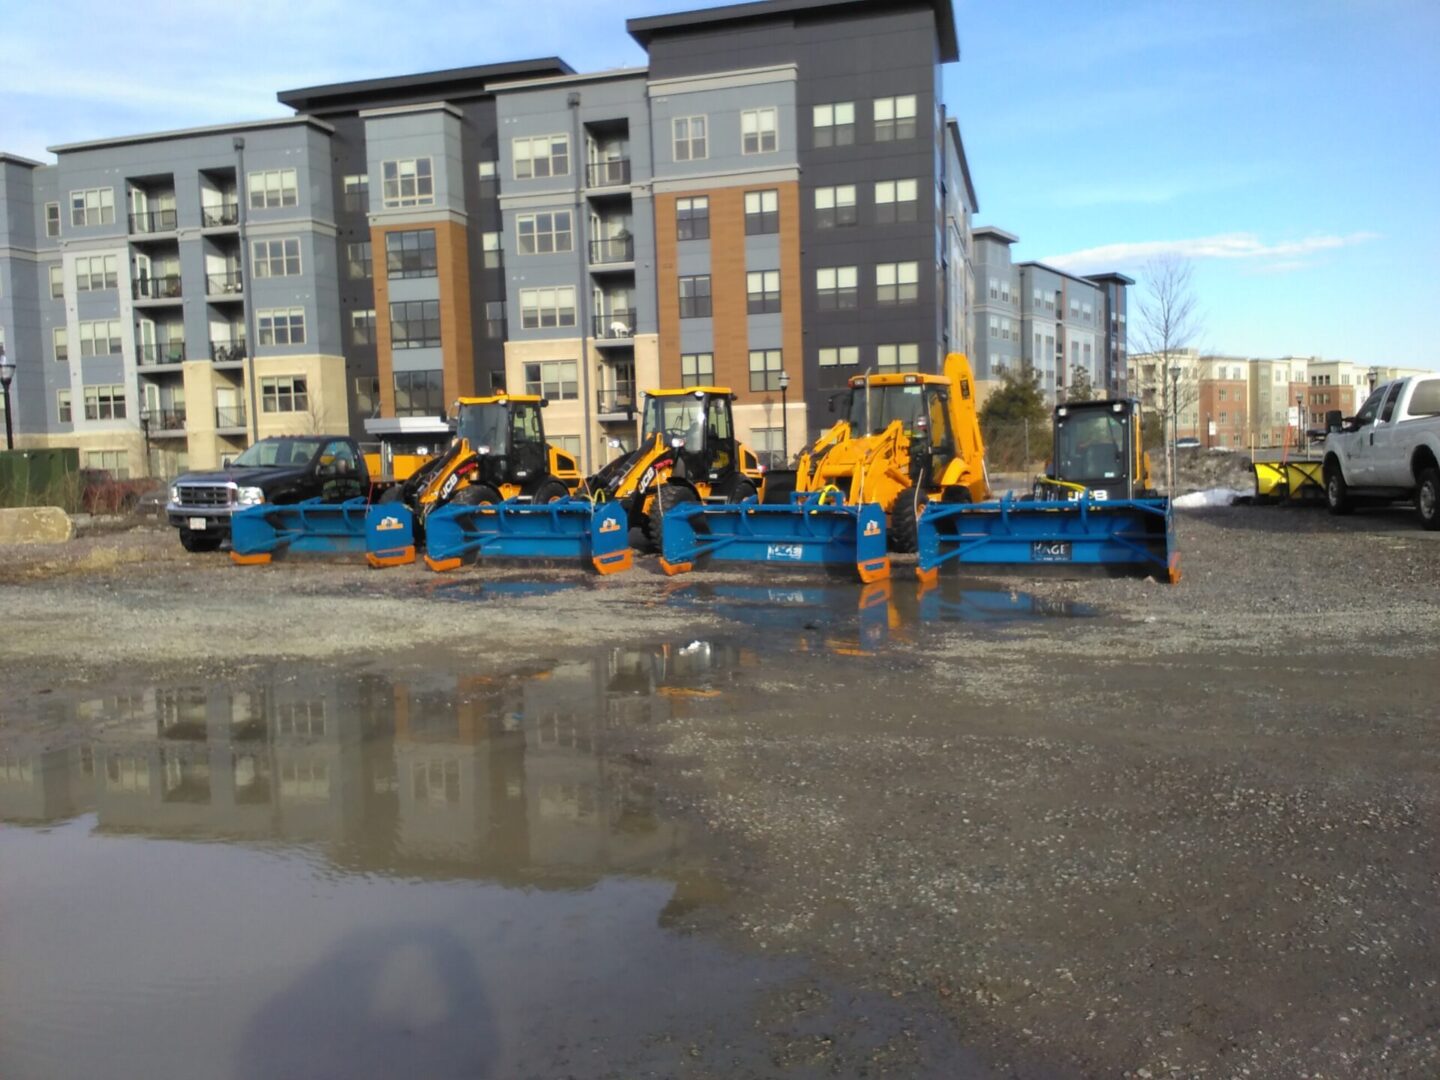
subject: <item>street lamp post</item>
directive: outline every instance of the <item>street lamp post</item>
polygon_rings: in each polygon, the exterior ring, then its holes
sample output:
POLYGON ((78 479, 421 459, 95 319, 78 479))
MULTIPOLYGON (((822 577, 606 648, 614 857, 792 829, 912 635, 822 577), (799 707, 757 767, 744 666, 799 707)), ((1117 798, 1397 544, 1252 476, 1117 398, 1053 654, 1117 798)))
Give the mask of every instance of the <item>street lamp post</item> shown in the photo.
POLYGON ((3 398, 5 418, 6 450, 14 450, 12 411, 10 388, 16 371, 16 363, 7 356, 4 345, 0 342, 0 388, 3 388, 3 398))
POLYGON ((788 421, 787 392, 790 379, 788 372, 782 369, 778 377, 778 383, 782 398, 782 468, 788 467, 789 462, 788 445, 788 421))
POLYGON ((142 429, 144 444, 145 475, 148 479, 151 475, 150 438, 150 432, 151 414, 148 402, 142 402, 139 414, 139 418, 142 429))
POLYGON ((1179 364, 1170 366, 1169 372, 1171 379, 1171 435, 1170 444, 1167 448, 1167 460, 1171 463, 1167 479, 1169 491, 1173 494, 1175 486, 1175 479, 1177 467, 1176 456, 1176 444, 1179 438, 1178 431, 1178 390, 1182 369, 1179 364))
POLYGON ((1303 452, 1304 448, 1305 423, 1304 402, 1304 398, 1303 393, 1297 393, 1296 397, 1297 409, 1296 413, 1297 421, 1297 434, 1296 438, 1297 444, 1296 448, 1298 452, 1303 452))

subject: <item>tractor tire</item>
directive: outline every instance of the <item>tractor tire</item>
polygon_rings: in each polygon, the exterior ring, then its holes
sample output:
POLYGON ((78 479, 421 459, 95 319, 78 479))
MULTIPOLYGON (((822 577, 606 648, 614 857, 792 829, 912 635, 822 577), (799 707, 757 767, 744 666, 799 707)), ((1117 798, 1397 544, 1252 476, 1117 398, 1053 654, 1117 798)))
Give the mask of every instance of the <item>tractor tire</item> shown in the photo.
POLYGON ((395 484, 385 489, 375 501, 377 505, 384 504, 388 504, 401 501, 403 497, 403 490, 401 484, 395 484))
POLYGON ((207 553, 217 551, 220 547, 223 539, 219 534, 205 533, 198 533, 186 528, 180 528, 179 537, 182 548, 188 553, 207 553))
POLYGON ((728 500, 731 503, 740 503, 748 498, 755 497, 757 494, 755 487, 747 481, 736 484, 728 500))
POLYGON ((1422 527, 1430 532, 1440 529, 1440 470, 1432 468, 1421 471, 1419 488, 1415 497, 1422 527))
POLYGON ((468 486, 462 489, 453 496, 449 503, 466 506, 490 505, 502 502, 499 492, 489 485, 482 484, 468 486))
POLYGON ((647 542, 653 551, 658 552, 663 548, 662 540, 663 516, 672 508, 683 503, 696 503, 700 501, 695 491, 686 484, 666 483, 659 488, 656 494, 651 512, 647 517, 645 524, 645 533, 647 542))
POLYGON ((1325 475, 1325 487, 1327 508, 1332 515, 1342 516, 1351 514, 1355 507, 1349 495, 1347 485, 1338 463, 1325 475))
POLYGON ((567 498, 569 494, 568 490, 562 482, 552 478, 541 483, 532 497, 532 502, 536 504, 546 504, 567 498))
POLYGON ((890 517, 889 528, 889 546, 894 552, 910 554, 918 550, 918 528, 917 523, 919 504, 921 498, 919 486, 912 486, 898 496, 890 517))

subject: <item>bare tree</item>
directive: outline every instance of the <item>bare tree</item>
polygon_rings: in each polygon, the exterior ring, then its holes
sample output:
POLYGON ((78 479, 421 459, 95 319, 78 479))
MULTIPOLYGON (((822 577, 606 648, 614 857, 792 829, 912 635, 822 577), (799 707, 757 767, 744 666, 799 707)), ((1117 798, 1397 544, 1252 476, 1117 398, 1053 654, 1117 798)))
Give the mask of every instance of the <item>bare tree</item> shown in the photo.
POLYGON ((1138 319, 1132 328, 1142 353, 1150 355, 1160 366, 1160 402, 1169 433, 1165 441, 1165 460, 1168 491, 1174 492, 1176 423, 1180 411, 1196 403, 1199 397, 1198 378, 1193 374, 1177 381, 1170 372, 1177 359, 1189 349, 1199 332, 1199 321, 1193 283, 1193 264, 1188 260, 1171 254, 1149 261, 1142 271, 1143 287, 1138 300, 1138 319))

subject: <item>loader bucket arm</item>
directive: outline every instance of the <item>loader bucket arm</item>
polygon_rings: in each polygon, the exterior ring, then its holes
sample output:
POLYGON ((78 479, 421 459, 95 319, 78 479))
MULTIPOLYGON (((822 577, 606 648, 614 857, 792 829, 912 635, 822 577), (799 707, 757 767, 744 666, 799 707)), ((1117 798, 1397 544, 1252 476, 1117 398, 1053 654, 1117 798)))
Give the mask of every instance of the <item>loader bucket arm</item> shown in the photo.
POLYGON ((985 446, 979 422, 972 369, 965 354, 949 353, 945 359, 943 373, 950 381, 949 405, 950 413, 949 419, 956 447, 956 459, 962 466, 958 479, 959 484, 969 489, 972 501, 979 502, 989 498, 990 494, 985 464, 985 446))

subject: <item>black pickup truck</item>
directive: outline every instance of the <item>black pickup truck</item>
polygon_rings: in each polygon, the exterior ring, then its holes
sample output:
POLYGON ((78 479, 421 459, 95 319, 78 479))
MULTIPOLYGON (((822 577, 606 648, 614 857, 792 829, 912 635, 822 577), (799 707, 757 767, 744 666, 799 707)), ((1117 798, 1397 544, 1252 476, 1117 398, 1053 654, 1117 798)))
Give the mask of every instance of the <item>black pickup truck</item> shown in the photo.
POLYGON ((178 529, 182 546, 192 552, 217 550, 230 534, 230 515, 237 510, 264 503, 287 504, 318 497, 334 502, 366 495, 370 485, 365 459, 358 443, 347 436, 318 435, 314 436, 277 436, 260 440, 218 470, 183 474, 171 486, 166 512, 170 524, 178 529))

